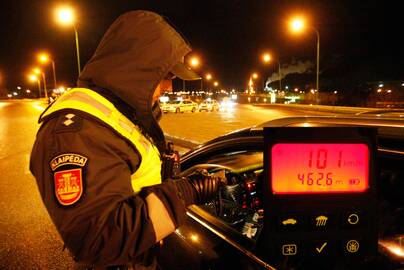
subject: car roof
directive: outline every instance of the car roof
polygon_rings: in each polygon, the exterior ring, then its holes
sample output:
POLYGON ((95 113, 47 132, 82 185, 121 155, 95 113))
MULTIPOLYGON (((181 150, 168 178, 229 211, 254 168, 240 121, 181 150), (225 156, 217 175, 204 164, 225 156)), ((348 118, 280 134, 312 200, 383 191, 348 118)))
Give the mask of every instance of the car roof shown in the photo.
POLYGON ((389 127, 404 128, 404 119, 388 118, 380 118, 369 116, 338 116, 334 116, 306 116, 290 117, 280 118, 273 120, 268 121, 256 126, 255 128, 271 127, 294 126, 305 126, 309 127, 318 125, 319 126, 333 126, 331 125, 339 126, 343 125, 350 126, 364 126, 385 127, 389 127))
POLYGON ((356 113, 355 115, 358 116, 370 116, 392 118, 400 118, 404 119, 404 109, 381 109, 377 110, 370 110, 356 113))
POLYGON ((305 116, 301 117, 288 117, 271 120, 255 126, 234 131, 214 139, 202 145, 206 145, 224 140, 243 137, 258 136, 262 136, 263 127, 318 127, 347 126, 370 127, 374 127, 378 129, 378 135, 380 143, 386 146, 390 149, 404 150, 404 121, 399 119, 382 119, 371 117, 362 117, 346 116, 342 117, 318 116, 305 116))

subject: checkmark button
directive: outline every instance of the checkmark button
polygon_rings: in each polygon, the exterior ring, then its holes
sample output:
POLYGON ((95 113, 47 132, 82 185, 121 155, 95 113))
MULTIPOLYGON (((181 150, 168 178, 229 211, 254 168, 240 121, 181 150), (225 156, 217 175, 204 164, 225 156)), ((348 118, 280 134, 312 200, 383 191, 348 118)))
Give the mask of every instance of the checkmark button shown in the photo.
POLYGON ((327 242, 322 242, 322 245, 321 242, 319 246, 318 244, 315 249, 316 249, 317 253, 320 253, 318 254, 322 253, 325 248, 327 244, 327 242))

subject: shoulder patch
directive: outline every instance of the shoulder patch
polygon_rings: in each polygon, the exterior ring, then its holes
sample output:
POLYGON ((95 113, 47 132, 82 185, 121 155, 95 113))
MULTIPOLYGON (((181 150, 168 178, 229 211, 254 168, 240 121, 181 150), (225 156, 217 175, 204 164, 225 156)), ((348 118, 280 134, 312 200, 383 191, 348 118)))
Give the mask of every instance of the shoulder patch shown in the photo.
POLYGON ((63 206, 67 206, 72 205, 79 201, 82 196, 84 192, 85 186, 86 165, 88 161, 88 158, 82 155, 75 153, 65 153, 57 156, 53 158, 50 162, 50 167, 53 173, 54 189, 55 196, 59 204, 63 206))
POLYGON ((88 158, 78 154, 72 153, 65 153, 67 154, 62 154, 55 157, 51 160, 50 165, 50 166, 53 172, 54 171, 59 167, 65 165, 75 165, 80 167, 84 167, 87 162, 88 158))
POLYGON ((81 197, 83 193, 83 185, 82 168, 75 168, 77 169, 72 169, 60 171, 54 173, 54 182, 55 194, 57 199, 60 204, 66 206, 71 205, 77 202, 81 197))
POLYGON ((57 123, 55 127, 55 131, 56 133, 65 132, 73 132, 81 130, 83 121, 83 119, 75 114, 71 113, 67 113, 67 114, 60 116, 57 123))

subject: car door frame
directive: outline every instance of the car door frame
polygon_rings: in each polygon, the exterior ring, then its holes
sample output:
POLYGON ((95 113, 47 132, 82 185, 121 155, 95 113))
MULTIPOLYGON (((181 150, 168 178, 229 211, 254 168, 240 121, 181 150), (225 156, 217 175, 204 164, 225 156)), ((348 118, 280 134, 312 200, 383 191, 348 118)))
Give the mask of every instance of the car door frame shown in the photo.
MULTIPOLYGON (((242 235, 217 217, 211 215, 200 207, 196 205, 191 205, 187 210, 187 219, 184 226, 177 229, 175 234, 168 237, 168 241, 175 242, 184 249, 184 253, 176 256, 183 256, 183 261, 188 261, 189 265, 185 266, 189 269, 217 269, 232 266, 236 269, 242 269, 242 265, 249 269, 274 269, 273 267, 256 256, 252 251, 253 241, 242 235), (230 259, 226 259, 226 254, 217 254, 205 246, 214 245, 225 247, 220 252, 233 254, 230 259), (203 245, 192 239, 192 235, 202 235, 208 244, 203 245), (214 262, 218 256, 220 261, 218 265, 214 262)), ((232 137, 226 138, 208 143, 185 155, 181 163, 183 171, 197 164, 202 160, 206 160, 217 154, 222 154, 226 152, 235 152, 243 150, 250 151, 263 151, 263 136, 251 135, 252 136, 232 137)), ((176 252, 179 252, 177 248, 176 252)))

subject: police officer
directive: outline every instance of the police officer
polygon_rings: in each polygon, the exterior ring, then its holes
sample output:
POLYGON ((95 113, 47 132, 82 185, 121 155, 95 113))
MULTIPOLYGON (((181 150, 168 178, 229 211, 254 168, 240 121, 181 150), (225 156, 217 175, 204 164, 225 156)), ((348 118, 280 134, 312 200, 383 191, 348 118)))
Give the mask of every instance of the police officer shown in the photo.
POLYGON ((161 114, 158 102, 162 82, 175 76, 188 80, 199 79, 198 75, 181 63, 191 49, 181 36, 159 15, 146 11, 132 11, 119 17, 106 32, 96 51, 79 76, 78 87, 70 90, 48 107, 39 119, 40 126, 31 156, 30 168, 35 177, 43 201, 66 246, 76 261, 95 267, 132 265, 135 269, 139 267, 152 269, 157 266, 153 253, 156 243, 171 233, 185 220, 185 205, 209 200, 217 191, 217 180, 205 174, 198 174, 188 179, 162 181, 162 158, 165 153, 165 142, 163 133, 157 122, 161 114))

